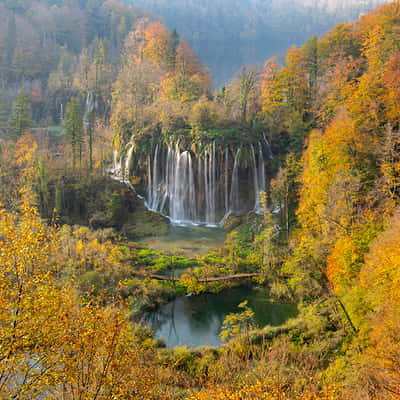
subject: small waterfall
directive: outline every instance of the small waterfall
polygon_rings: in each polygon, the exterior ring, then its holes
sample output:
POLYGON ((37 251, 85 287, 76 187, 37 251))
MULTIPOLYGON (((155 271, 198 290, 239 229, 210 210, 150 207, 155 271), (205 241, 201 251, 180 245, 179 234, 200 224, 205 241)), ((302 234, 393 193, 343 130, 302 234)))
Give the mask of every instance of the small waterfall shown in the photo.
POLYGON ((147 199, 147 207, 151 210, 152 210, 152 206, 153 200, 152 196, 153 194, 152 177, 151 170, 151 159, 149 155, 148 157, 147 164, 148 180, 147 199))
POLYGON ((117 176, 120 175, 122 175, 122 156, 118 161, 118 154, 117 150, 114 150, 113 153, 113 162, 112 173, 117 176))
POLYGON ((257 210, 260 203, 260 198, 259 179, 259 175, 258 173, 257 162, 254 147, 255 146, 251 145, 251 149, 253 162, 253 167, 254 187, 254 195, 255 201, 254 206, 254 210, 257 210))
POLYGON ((89 123, 89 113, 93 112, 94 106, 93 96, 92 92, 89 91, 87 94, 85 105, 85 107, 83 119, 85 125, 87 126, 89 123))
POLYGON ((227 146, 225 149, 225 164, 224 173, 225 183, 224 187, 225 203, 225 214, 227 215, 229 212, 229 204, 228 185, 228 177, 229 157, 229 150, 227 146))
MULTIPOLYGON (((263 156, 262 146, 260 142, 258 143, 259 147, 259 170, 258 174, 259 178, 259 182, 258 184, 260 192, 266 192, 266 182, 265 167, 264 154, 263 156)), ((259 210, 262 214, 263 210, 263 207, 260 201, 260 208, 259 210)), ((272 157, 272 152, 271 155, 272 157)))
POLYGON ((152 189, 152 194, 151 198, 152 202, 150 204, 150 209, 151 209, 157 212, 160 201, 160 195, 159 197, 160 192, 158 176, 158 156, 159 148, 158 143, 155 148, 154 158, 153 163, 153 169, 152 184, 151 191, 152 189))
POLYGON ((132 144, 127 152, 124 167, 124 178, 127 179, 129 178, 129 172, 131 167, 131 163, 133 155, 134 146, 132 144))
POLYGON ((191 217, 190 221, 196 221, 197 216, 196 193, 195 188, 194 175, 192 165, 192 161, 190 153, 188 153, 188 163, 189 185, 189 206, 191 217))
POLYGON ((129 173, 131 165, 131 161, 133 156, 133 151, 134 147, 132 144, 127 153, 127 157, 125 161, 125 169, 126 170, 122 171, 122 155, 118 161, 118 153, 115 149, 113 152, 113 167, 109 170, 112 178, 125 184, 139 197, 137 198, 144 199, 136 190, 129 180, 129 173))
POLYGON ((260 141, 258 144, 258 164, 253 144, 251 147, 253 162, 254 189, 254 195, 255 201, 254 208, 254 212, 261 214, 263 212, 262 201, 262 192, 265 192, 265 166, 262 148, 260 141))
POLYGON ((238 172, 239 162, 241 152, 241 148, 240 147, 237 151, 235 156, 233 169, 232 176, 232 180, 230 196, 230 213, 235 213, 240 212, 239 186, 239 176, 238 172))
POLYGON ((274 158, 273 155, 272 151, 271 146, 265 134, 265 132, 263 132, 263 138, 265 143, 266 143, 268 151, 269 158, 272 159, 274 158))

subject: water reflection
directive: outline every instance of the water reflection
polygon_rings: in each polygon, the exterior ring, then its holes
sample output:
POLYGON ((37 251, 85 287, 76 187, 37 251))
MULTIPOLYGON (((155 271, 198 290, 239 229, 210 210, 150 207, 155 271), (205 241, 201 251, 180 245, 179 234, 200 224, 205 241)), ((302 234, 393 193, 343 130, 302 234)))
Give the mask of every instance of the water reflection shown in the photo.
POLYGON ((165 251, 183 255, 189 257, 205 255, 218 247, 223 246, 226 234, 222 229, 213 228, 209 228, 201 226, 195 227, 181 227, 170 225, 168 235, 145 238, 140 241, 140 243, 157 251, 165 251))
POLYGON ((167 347, 174 347, 180 345, 185 345, 191 348, 206 345, 219 346, 221 342, 219 335, 222 324, 225 318, 229 313, 238 312, 237 304, 248 299, 248 303, 255 313, 255 322, 259 327, 267 325, 277 326, 282 324, 289 318, 296 315, 296 307, 291 304, 273 303, 269 300, 267 289, 243 287, 225 291, 217 295, 208 294, 178 298, 164 306, 148 314, 145 319, 154 328, 156 337, 161 337, 165 340, 167 347))

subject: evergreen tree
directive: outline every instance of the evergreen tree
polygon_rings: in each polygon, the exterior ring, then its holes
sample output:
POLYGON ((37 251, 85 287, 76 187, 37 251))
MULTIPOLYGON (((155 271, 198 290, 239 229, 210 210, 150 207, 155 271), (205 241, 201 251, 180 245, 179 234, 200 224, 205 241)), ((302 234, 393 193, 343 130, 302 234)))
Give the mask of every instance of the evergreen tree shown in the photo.
POLYGON ((15 17, 14 13, 12 13, 8 21, 7 38, 7 54, 8 74, 8 78, 11 79, 13 71, 13 67, 14 55, 16 48, 16 24, 15 17))
POLYGON ((8 128, 8 114, 9 110, 8 109, 8 105, 5 96, 0 93, 0 136, 4 136, 7 132, 8 128))
POLYGON ((171 34, 170 41, 170 48, 167 57, 167 66, 170 71, 174 71, 176 67, 176 61, 177 51, 180 41, 179 35, 176 30, 175 28, 171 34))
POLYGON ((87 125, 86 132, 88 137, 89 145, 89 160, 90 170, 94 169, 93 168, 93 132, 94 116, 94 112, 95 111, 91 110, 88 112, 87 119, 87 125))
POLYGON ((83 138, 84 131, 83 124, 83 117, 81 104, 77 98, 72 98, 67 106, 64 123, 65 134, 72 148, 73 166, 74 168, 76 166, 76 162, 77 154, 79 154, 79 163, 81 169, 82 159, 82 152, 84 139, 83 138))
POLYGON ((29 99, 25 92, 25 88, 22 88, 19 93, 16 101, 13 108, 13 112, 10 119, 9 124, 9 131, 12 138, 16 140, 25 131, 32 127, 32 123, 30 105, 29 99))

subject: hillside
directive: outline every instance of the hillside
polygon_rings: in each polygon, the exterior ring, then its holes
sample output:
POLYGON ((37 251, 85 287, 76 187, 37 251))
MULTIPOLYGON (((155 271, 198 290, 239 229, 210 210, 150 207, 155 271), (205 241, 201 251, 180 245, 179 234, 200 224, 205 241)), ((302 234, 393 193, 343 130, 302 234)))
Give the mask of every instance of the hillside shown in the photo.
MULTIPOLYGON (((109 109, 110 90, 113 77, 119 66, 122 47, 126 36, 140 19, 145 18, 145 11, 126 7, 118 1, 110 0, 67 1, 47 0, 0 0, 0 13, 2 22, 0 26, 0 98, 1 106, 8 114, 20 88, 24 87, 32 102, 33 120, 38 121, 50 118, 55 124, 60 122, 62 109, 71 97, 78 94, 85 96, 88 91, 96 91, 99 110, 106 115, 109 109)), ((0 121, 0 125, 4 125, 4 121, 0 121)))
POLYGON ((357 19, 361 13, 366 13, 384 1, 376 0, 329 1, 325 0, 318 1, 258 0, 241 0, 191 1, 173 0, 166 2, 158 0, 138 0, 134 2, 126 1, 127 4, 134 4, 152 11, 156 16, 160 16, 170 30, 175 29, 191 44, 193 49, 206 66, 210 67, 217 85, 226 84, 230 79, 243 65, 250 64, 262 65, 265 60, 275 55, 282 55, 293 45, 301 46, 310 37, 315 34, 319 35, 330 29, 337 23, 357 19))

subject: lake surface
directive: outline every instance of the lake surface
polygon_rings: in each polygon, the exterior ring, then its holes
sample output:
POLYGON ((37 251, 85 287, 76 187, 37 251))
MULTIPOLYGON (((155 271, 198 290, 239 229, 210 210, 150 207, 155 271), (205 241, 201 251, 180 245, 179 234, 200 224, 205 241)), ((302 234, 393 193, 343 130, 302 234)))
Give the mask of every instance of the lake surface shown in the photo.
POLYGON ((279 326, 292 317, 296 316, 297 310, 293 304, 274 303, 269 300, 268 290, 264 288, 239 287, 241 288, 229 289, 218 294, 204 294, 197 296, 190 296, 180 297, 146 315, 145 321, 153 327, 157 338, 162 337, 169 348, 182 345, 192 348, 205 345, 218 346, 222 343, 219 334, 223 321, 229 313, 239 312, 238 304, 246 300, 255 313, 255 322, 258 327, 262 327, 266 325, 279 326))
POLYGON ((226 236, 226 234, 223 229, 217 228, 210 228, 202 226, 193 226, 187 227, 170 225, 168 235, 155 237, 146 238, 140 241, 140 243, 157 251, 166 251, 171 253, 183 255, 189 257, 205 255, 216 248, 223 246, 226 236))

